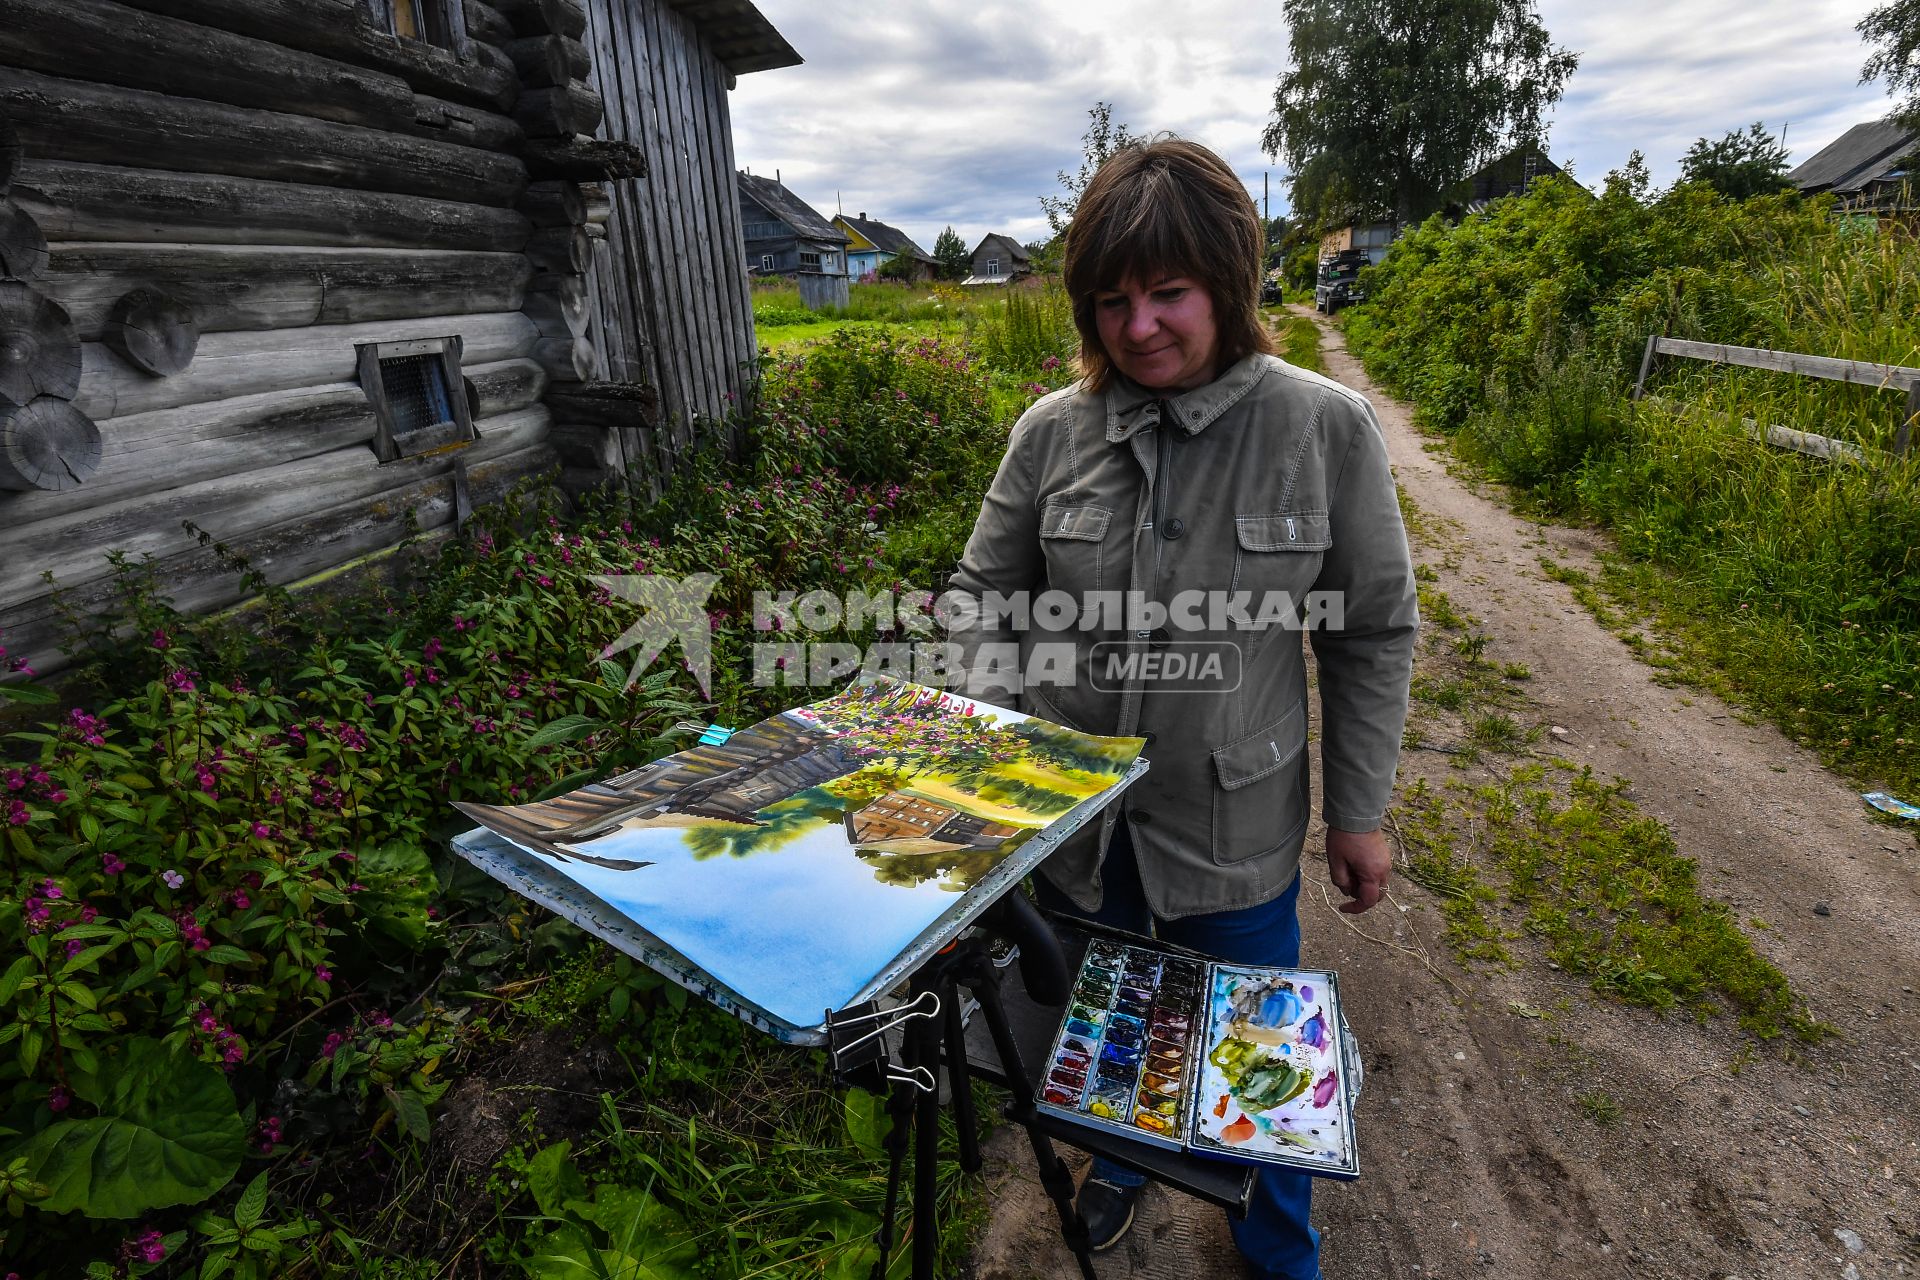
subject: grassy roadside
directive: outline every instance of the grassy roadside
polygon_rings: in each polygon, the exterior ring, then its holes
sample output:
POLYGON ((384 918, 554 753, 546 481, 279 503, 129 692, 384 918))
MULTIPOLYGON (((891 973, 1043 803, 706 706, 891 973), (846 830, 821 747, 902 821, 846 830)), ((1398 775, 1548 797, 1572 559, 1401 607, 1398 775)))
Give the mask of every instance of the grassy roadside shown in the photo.
POLYGON ((1461 963, 1516 968, 1539 962, 1584 979, 1598 994, 1662 1011, 1683 1011, 1704 1020, 1728 1012, 1755 1039, 1815 1040, 1828 1032, 1808 1015, 1783 974, 1756 951, 1729 909, 1701 892, 1695 861, 1680 854, 1670 832, 1625 795, 1626 785, 1557 756, 1537 704, 1525 691, 1532 673, 1519 664, 1501 663, 1477 621, 1457 608, 1439 585, 1442 575, 1460 567, 1451 532, 1401 496, 1410 534, 1431 556, 1416 566, 1423 623, 1400 789, 1390 827, 1400 846, 1405 875, 1437 895, 1449 946, 1461 963))

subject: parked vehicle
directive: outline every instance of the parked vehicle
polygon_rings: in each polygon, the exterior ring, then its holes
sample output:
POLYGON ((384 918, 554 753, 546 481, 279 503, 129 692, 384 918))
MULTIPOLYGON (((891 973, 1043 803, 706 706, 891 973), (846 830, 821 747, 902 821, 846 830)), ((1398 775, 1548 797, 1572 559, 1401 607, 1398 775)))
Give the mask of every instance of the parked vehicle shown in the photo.
POLYGON ((1332 314, 1343 306, 1364 300, 1365 294, 1357 285, 1360 270, 1373 262, 1366 249, 1346 249, 1320 261, 1315 291, 1315 308, 1322 313, 1332 314))

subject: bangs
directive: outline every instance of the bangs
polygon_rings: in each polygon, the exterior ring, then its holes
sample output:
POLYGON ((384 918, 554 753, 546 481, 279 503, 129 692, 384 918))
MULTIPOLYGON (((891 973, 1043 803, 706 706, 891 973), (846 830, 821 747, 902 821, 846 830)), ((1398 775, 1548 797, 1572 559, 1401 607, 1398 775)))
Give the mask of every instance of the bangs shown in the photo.
POLYGON ((1167 278, 1183 277, 1199 282, 1212 300, 1218 339, 1218 370, 1255 352, 1272 353, 1273 345, 1257 306, 1265 231, 1246 188, 1222 159, 1199 144, 1172 137, 1123 147, 1102 163, 1083 193, 1067 232, 1064 280, 1081 340, 1082 385, 1089 391, 1103 391, 1115 371, 1099 336, 1093 297, 1131 279, 1148 288, 1167 278))
POLYGON ((1065 284, 1072 295, 1114 289, 1130 274, 1139 276, 1139 284, 1150 285, 1164 278, 1194 274, 1207 259, 1205 231, 1195 220, 1189 200, 1181 198, 1178 181, 1164 164, 1146 166, 1133 183, 1114 193, 1117 199, 1095 211, 1094 224, 1088 228, 1083 254, 1078 256, 1065 284))

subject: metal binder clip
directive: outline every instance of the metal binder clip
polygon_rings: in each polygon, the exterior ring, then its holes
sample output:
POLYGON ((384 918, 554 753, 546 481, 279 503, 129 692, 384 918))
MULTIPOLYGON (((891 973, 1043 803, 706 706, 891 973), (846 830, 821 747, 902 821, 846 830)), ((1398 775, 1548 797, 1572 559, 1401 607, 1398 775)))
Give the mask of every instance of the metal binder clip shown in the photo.
POLYGON ((886 1080, 910 1084, 923 1093, 930 1093, 936 1091, 937 1083, 933 1075, 924 1067, 917 1066, 907 1070, 889 1062, 881 1073, 886 1080))
POLYGON ((829 1054, 833 1073, 844 1082, 880 1091, 890 1082, 909 1083, 925 1093, 936 1087, 933 1077, 924 1067, 904 1068, 892 1062, 885 1033, 916 1019, 938 1017, 943 1009, 938 994, 926 990, 907 1004, 882 1010, 873 1002, 836 1013, 829 1011, 826 1018, 829 1054))

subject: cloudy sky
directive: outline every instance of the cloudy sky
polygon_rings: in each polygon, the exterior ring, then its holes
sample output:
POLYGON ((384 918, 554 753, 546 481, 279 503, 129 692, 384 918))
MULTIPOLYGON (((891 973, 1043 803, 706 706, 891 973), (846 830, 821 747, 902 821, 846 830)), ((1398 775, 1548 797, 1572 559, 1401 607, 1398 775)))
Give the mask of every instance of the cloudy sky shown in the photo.
MULTIPOLYGON (((990 229, 1027 241, 1047 232, 1037 196, 1058 190, 1056 172, 1077 169, 1088 109, 1100 99, 1115 103, 1114 118, 1138 131, 1170 130, 1211 146, 1229 159, 1257 199, 1270 172, 1274 214, 1285 210, 1284 174, 1258 147, 1288 44, 1280 0, 1275 0, 920 0, 756 0, 758 7, 804 57, 806 65, 743 76, 731 98, 737 160, 757 173, 774 174, 823 214, 862 212, 902 228, 926 249, 949 223, 972 245, 990 229)), ((1867 52, 1853 29, 1875 0, 1614 0, 1541 0, 1541 15, 1555 41, 1580 53, 1580 65, 1552 118, 1548 152, 1592 186, 1637 148, 1647 155, 1656 183, 1670 182, 1689 143, 1761 120, 1786 136, 1796 164, 1854 123, 1881 115, 1890 103, 1880 85, 1856 83, 1867 52)))

